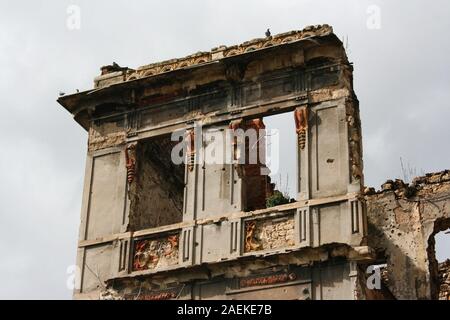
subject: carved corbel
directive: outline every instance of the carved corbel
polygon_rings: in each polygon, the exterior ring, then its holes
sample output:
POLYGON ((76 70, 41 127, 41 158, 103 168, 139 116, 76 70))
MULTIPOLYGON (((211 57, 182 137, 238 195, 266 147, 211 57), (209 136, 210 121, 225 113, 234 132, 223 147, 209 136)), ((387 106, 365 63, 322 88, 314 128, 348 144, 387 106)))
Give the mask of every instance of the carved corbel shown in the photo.
POLYGON ((187 162, 188 170, 191 171, 194 169, 195 161, 195 133, 194 129, 190 129, 186 131, 185 136, 185 141, 187 148, 187 162))
POLYGON ((305 148, 306 142, 306 135, 308 127, 308 111, 307 107, 301 107, 296 109, 294 113, 296 129, 296 132, 298 136, 298 141, 299 145, 302 150, 305 148))
POLYGON ((245 147, 249 150, 248 155, 250 158, 250 152, 256 152, 257 153, 256 157, 257 161, 256 165, 259 166, 263 164, 265 168, 265 130, 265 125, 262 118, 257 118, 246 121, 245 128, 248 129, 256 130, 257 140, 256 144, 247 146, 245 147))
POLYGON ((265 125, 262 119, 260 118, 255 118, 257 119, 252 119, 248 121, 247 120, 246 126, 253 129, 258 130, 265 129, 265 125))
POLYGON ((126 160, 127 180, 130 185, 134 180, 136 172, 136 143, 132 143, 132 144, 127 145, 125 152, 126 160))
POLYGON ((241 165, 239 164, 239 160, 241 156, 240 151, 241 151, 238 147, 238 138, 235 134, 235 131, 239 129, 243 129, 243 125, 244 123, 242 119, 238 119, 230 122, 229 127, 231 138, 232 157, 233 161, 235 164, 235 168, 239 177, 242 177, 243 173, 243 169, 241 165))
POLYGON ((242 127, 242 121, 243 123, 242 119, 237 119, 239 120, 234 120, 230 122, 229 127, 229 129, 233 130, 233 131, 238 129, 242 127))
POLYGON ((229 126, 230 132, 232 136, 233 159, 236 161, 240 158, 240 156, 238 148, 238 137, 234 135, 234 132, 239 129, 242 128, 243 122, 242 118, 237 120, 234 120, 230 122, 229 126))

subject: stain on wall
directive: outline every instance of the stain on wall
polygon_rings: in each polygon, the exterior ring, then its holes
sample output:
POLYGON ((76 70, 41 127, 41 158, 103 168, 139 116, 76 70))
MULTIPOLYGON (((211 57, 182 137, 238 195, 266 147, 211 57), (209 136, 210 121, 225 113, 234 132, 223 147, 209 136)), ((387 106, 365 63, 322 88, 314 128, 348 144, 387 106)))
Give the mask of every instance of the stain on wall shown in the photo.
POLYGON ((94 124, 90 127, 89 132, 88 150, 93 151, 106 148, 116 146, 125 143, 126 137, 126 133, 124 129, 122 121, 116 122, 106 122, 98 125, 94 124))

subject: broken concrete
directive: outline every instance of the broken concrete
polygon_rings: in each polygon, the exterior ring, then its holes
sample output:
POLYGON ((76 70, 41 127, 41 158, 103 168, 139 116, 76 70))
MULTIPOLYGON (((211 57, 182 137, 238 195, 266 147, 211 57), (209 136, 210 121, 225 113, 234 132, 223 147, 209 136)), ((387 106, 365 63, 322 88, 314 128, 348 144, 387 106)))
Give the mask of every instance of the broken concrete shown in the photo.
POLYGON ((440 262, 438 268, 439 278, 439 300, 450 300, 450 259, 447 259, 447 260, 441 263, 440 262))
POLYGON ((389 181, 382 185, 382 190, 365 196, 367 206, 368 232, 368 245, 375 250, 380 261, 387 261, 389 278, 387 285, 392 294, 399 299, 438 299, 438 267, 434 252, 434 235, 450 227, 450 175, 449 170, 416 178, 408 185, 401 180, 389 181))

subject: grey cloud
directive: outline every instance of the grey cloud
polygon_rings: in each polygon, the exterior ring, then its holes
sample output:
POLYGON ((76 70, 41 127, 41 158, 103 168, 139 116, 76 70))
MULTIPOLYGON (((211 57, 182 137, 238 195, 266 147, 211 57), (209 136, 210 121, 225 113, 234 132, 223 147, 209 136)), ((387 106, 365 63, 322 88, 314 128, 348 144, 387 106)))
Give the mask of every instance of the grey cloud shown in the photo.
MULTIPOLYGON (((427 172, 449 168, 450 148, 446 147, 450 134, 448 102, 450 98, 450 65, 447 61, 450 52, 450 44, 446 33, 450 28, 448 1, 267 1, 148 1, 41 1, 2 1, 0 8, 0 106, 2 113, 0 118, 2 155, 0 159, 1 194, 0 221, 0 247, 2 254, 0 265, 0 298, 71 298, 71 293, 66 287, 66 268, 75 263, 75 259, 87 135, 55 101, 59 90, 67 93, 90 88, 100 66, 114 61, 133 67, 152 62, 181 56, 223 44, 228 45, 263 36, 268 26, 273 34, 303 27, 309 24, 329 23, 339 36, 349 38, 349 56, 355 67, 355 90, 360 101, 364 140, 366 185, 378 186, 388 178, 401 177, 400 156, 418 170, 427 172), (81 7, 81 30, 72 32, 66 28, 67 7, 70 3, 81 7), (381 30, 366 29, 367 6, 377 4, 381 10, 381 30)), ((441 257, 450 250, 449 235, 442 237, 441 257)), ((279 126, 275 120, 268 125, 279 126)), ((285 155, 290 149, 283 149, 285 155)))

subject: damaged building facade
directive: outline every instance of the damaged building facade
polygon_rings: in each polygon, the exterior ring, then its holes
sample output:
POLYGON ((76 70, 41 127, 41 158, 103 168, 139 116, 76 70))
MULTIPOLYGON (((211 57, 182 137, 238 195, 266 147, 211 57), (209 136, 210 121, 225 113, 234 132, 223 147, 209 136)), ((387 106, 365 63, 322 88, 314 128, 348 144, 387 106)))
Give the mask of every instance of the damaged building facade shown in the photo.
POLYGON ((434 255, 434 234, 449 227, 450 172, 444 172, 419 178, 409 185, 399 180, 387 182, 379 192, 364 186, 361 129, 358 100, 353 90, 352 65, 348 60, 342 43, 327 24, 250 41, 234 46, 222 46, 182 58, 147 65, 134 69, 112 65, 103 67, 94 82, 94 89, 60 97, 58 101, 88 133, 88 148, 77 258, 79 272, 74 297, 78 299, 432 299, 445 296, 440 289, 443 277, 434 255), (297 159, 297 197, 283 204, 268 207, 267 200, 275 191, 264 161, 249 162, 247 156, 250 148, 244 136, 242 150, 237 151, 238 137, 232 135, 232 144, 222 144, 233 155, 230 162, 208 163, 203 155, 209 132, 216 132, 216 136, 251 129, 262 132, 257 138, 258 154, 265 154, 264 118, 279 113, 291 113, 298 138, 290 153, 297 159), (367 268, 374 265, 384 265, 380 288, 369 288, 367 268), (173 151, 181 141, 184 146, 181 163, 173 162, 173 151), (173 132, 179 132, 180 140, 173 140, 173 132))

